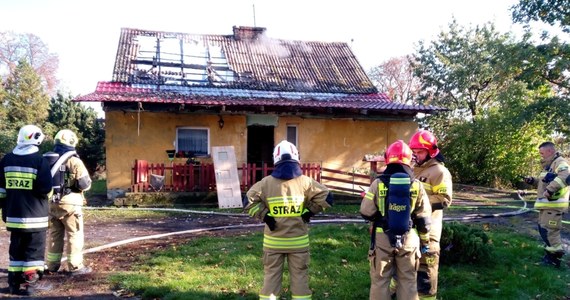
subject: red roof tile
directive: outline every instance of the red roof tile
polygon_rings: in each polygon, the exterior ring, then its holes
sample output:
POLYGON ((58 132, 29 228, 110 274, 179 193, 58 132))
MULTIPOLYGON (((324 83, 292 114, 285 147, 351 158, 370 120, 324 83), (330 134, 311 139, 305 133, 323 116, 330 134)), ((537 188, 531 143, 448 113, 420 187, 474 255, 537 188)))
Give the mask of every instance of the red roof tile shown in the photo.
POLYGON ((384 111, 433 112, 442 109, 431 106, 413 106, 392 102, 384 93, 358 94, 288 92, 272 92, 255 90, 187 87, 175 87, 174 92, 163 86, 161 90, 148 86, 131 86, 124 83, 112 82, 99 82, 95 92, 78 97, 74 101, 92 101, 109 103, 130 102, 153 103, 176 103, 200 106, 223 106, 227 107, 252 106, 295 107, 300 109, 307 108, 334 108, 355 109, 377 111, 384 111))

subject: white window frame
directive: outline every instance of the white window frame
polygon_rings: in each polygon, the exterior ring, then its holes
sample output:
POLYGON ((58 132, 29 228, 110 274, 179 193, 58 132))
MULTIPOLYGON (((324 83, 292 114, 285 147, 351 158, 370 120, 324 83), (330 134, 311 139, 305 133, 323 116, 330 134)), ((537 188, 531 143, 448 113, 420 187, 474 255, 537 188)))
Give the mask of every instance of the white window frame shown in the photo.
MULTIPOLYGON (((179 130, 199 130, 206 131, 207 137, 207 143, 206 156, 210 156, 211 154, 210 149, 211 149, 210 128, 206 127, 194 127, 187 126, 183 127, 177 127, 176 130, 176 138, 175 143, 176 153, 182 149, 179 149, 179 130)), ((202 154, 199 154, 195 156, 198 157, 202 157, 206 155, 202 154)), ((187 151, 189 150, 185 150, 183 151, 187 151)))
POLYGON ((286 137, 287 141, 291 142, 292 143, 297 147, 298 147, 298 125, 296 124, 287 124, 286 133, 286 137), (294 136, 294 141, 289 140, 289 130, 290 128, 294 129, 295 137, 294 136))

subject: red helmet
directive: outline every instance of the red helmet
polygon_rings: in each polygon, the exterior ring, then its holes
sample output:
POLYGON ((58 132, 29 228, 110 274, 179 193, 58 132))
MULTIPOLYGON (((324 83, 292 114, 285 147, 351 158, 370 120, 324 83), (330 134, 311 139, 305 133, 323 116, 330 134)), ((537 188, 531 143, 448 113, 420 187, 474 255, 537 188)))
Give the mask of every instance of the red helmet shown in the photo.
POLYGON ((385 163, 388 164, 394 163, 403 164, 410 166, 412 158, 412 152, 409 146, 402 140, 398 140, 390 145, 387 149, 385 153, 385 163))
POLYGON ((411 149, 424 149, 428 151, 430 157, 433 158, 439 154, 439 150, 437 144, 437 140, 435 136, 430 132, 426 130, 420 130, 412 136, 410 140, 409 145, 411 149))

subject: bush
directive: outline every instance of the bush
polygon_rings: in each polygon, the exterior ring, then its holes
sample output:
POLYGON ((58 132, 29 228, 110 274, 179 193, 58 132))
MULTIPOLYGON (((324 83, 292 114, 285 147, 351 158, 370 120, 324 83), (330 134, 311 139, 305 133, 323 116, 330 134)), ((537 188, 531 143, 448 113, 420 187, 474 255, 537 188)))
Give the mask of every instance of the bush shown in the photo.
POLYGON ((442 264, 469 263, 477 263, 489 261, 493 250, 493 247, 487 234, 481 229, 471 225, 467 225, 456 222, 444 223, 443 226, 442 235, 440 243, 441 247, 441 256, 440 260, 442 264))

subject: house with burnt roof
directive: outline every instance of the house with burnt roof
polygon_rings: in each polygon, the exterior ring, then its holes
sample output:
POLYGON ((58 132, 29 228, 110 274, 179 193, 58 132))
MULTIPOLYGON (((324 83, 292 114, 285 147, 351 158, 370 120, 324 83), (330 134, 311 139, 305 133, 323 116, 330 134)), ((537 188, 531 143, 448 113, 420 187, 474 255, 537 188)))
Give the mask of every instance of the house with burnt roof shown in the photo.
POLYGON ((231 35, 194 34, 122 28, 111 82, 98 82, 95 92, 73 99, 82 102, 101 102, 105 113, 106 131, 105 139, 108 189, 129 189, 133 181, 132 172, 135 160, 166 164, 191 158, 193 163, 207 163, 212 161, 212 146, 234 146, 237 163, 272 163, 272 151, 275 144, 286 138, 299 148, 301 160, 340 170, 366 169, 368 165, 362 159, 364 155, 383 152, 389 144, 398 139, 406 140, 418 129, 413 117, 420 113, 430 114, 442 109, 438 107, 395 103, 373 85, 347 43, 275 39, 268 36, 264 27, 234 27, 231 35))

